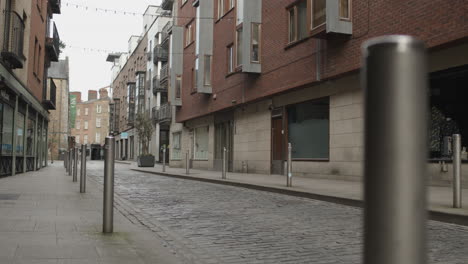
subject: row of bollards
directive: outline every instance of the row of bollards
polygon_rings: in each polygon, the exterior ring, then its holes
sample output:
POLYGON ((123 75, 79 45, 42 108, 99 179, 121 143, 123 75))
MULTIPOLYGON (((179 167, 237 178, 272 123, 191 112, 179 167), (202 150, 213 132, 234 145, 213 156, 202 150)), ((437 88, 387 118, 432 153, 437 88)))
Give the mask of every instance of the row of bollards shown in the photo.
MULTIPOLYGON (((114 189, 114 168, 115 164, 114 160, 115 156, 115 139, 112 137, 106 137, 104 154, 105 158, 104 169, 104 178, 103 201, 103 233, 113 233, 113 211, 114 189)), ((87 149, 86 145, 81 145, 81 160, 79 157, 79 148, 72 148, 65 153, 64 160, 64 166, 68 175, 73 177, 73 182, 77 182, 78 168, 79 159, 80 161, 80 193, 86 193, 86 155, 87 149)))

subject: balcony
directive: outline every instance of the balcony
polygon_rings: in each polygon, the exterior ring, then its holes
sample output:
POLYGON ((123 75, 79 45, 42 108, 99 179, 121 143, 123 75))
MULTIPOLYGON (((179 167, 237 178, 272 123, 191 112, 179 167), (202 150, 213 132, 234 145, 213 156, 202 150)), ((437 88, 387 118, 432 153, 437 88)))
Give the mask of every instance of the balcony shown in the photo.
POLYGON ((156 95, 160 92, 163 93, 167 93, 168 91, 168 82, 163 82, 161 83, 159 79, 156 77, 154 78, 153 79, 153 94, 156 95))
POLYGON ((174 1, 175 0, 163 0, 161 6, 163 10, 172 10, 173 5, 174 1))
POLYGON ((168 21, 164 27, 163 28, 161 32, 162 40, 163 42, 167 42, 168 38, 169 40, 170 33, 172 29, 173 25, 173 21, 168 21))
POLYGON ((56 89, 57 89, 54 81, 50 78, 48 81, 47 90, 46 89, 45 99, 43 100, 43 104, 47 110, 55 110, 56 108, 56 89))
POLYGON ((8 63, 11 69, 23 68, 23 65, 26 59, 23 53, 24 45, 24 33, 25 27, 24 22, 22 18, 18 13, 12 11, 3 13, 6 15, 5 26, 3 49, 1 55, 4 61, 8 63))
POLYGON ((59 58, 60 52, 60 40, 58 32, 54 21, 53 26, 52 34, 48 34, 46 38, 46 48, 47 54, 48 54, 51 61, 53 61, 57 62, 59 58))
POLYGON ((163 47, 162 45, 156 45, 154 49, 154 64, 156 65, 159 61, 163 62, 167 62, 168 60, 168 49, 163 47))
POLYGON ((169 71, 168 64, 164 64, 166 65, 162 66, 160 73, 160 82, 163 82, 167 81, 169 73, 169 71))
POLYGON ((172 115, 171 106, 169 103, 165 103, 158 108, 160 109, 156 109, 156 107, 153 107, 152 112, 152 117, 155 122, 161 124, 165 124, 170 123, 172 119, 172 115))
POLYGON ((61 0, 49 0, 50 6, 53 13, 57 14, 61 14, 61 0))

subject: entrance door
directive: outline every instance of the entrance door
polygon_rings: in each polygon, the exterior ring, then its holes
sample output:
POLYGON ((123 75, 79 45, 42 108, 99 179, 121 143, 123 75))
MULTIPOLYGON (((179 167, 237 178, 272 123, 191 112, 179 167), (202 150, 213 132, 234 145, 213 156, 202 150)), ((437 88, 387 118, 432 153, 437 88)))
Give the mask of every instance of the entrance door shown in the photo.
POLYGON ((233 121, 229 121, 221 123, 215 124, 215 151, 214 170, 222 170, 222 165, 223 151, 225 147, 227 150, 226 156, 227 162, 227 171, 232 172, 233 170, 233 121))
POLYGON ((167 148, 169 145, 169 130, 160 130, 160 141, 159 158, 159 162, 163 163, 163 146, 166 146, 167 150, 166 148, 165 159, 166 163, 169 163, 169 148, 167 148))
POLYGON ((283 128, 283 120, 282 116, 278 117, 272 117, 272 155, 271 174, 284 174, 284 167, 285 153, 284 138, 285 132, 283 128))

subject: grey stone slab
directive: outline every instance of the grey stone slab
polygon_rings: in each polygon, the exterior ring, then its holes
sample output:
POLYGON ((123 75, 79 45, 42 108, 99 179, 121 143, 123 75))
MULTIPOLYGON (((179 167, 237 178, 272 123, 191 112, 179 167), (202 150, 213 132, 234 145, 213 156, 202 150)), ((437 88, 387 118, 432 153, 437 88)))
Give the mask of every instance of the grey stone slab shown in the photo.
POLYGON ((74 259, 78 259, 99 258, 95 246, 84 245, 62 246, 56 246, 32 245, 30 246, 19 246, 16 252, 15 257, 23 258, 40 259, 67 258, 74 259))
POLYGON ((108 245, 104 246, 97 246, 96 248, 98 253, 101 258, 117 258, 121 257, 128 258, 134 258, 134 259, 138 257, 135 249, 131 248, 126 245, 108 245))

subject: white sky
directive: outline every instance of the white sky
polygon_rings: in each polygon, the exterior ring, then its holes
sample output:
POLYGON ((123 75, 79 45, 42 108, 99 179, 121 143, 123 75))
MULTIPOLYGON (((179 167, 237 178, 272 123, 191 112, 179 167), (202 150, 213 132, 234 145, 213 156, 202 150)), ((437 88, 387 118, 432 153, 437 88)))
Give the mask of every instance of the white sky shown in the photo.
POLYGON ((101 88, 109 85, 111 77, 111 63, 105 61, 109 51, 122 52, 126 52, 128 48, 128 41, 131 35, 141 35, 143 26, 143 16, 141 15, 146 9, 148 5, 159 5, 162 0, 62 0, 61 14, 55 14, 54 17, 61 40, 68 46, 60 56, 60 60, 68 56, 70 61, 70 91, 81 91, 83 100, 87 100, 87 91, 101 88), (110 12, 96 11, 96 8, 103 9, 118 10, 122 12, 128 12, 139 13, 136 15, 110 12), (81 5, 77 8, 74 4, 81 5), (86 11, 85 6, 89 7, 86 11))

